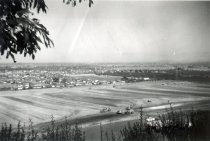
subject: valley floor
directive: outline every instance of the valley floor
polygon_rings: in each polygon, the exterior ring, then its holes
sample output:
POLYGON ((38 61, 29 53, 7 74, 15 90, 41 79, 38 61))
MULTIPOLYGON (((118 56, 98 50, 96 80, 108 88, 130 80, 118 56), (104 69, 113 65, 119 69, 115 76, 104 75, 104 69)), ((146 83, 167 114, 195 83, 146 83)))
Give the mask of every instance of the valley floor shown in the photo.
POLYGON ((210 109, 210 84, 181 81, 143 81, 145 82, 119 84, 114 88, 110 85, 106 85, 96 86, 91 88, 85 87, 68 88, 58 89, 53 88, 51 89, 27 90, 21 91, 0 91, 0 123, 7 122, 16 125, 18 121, 20 121, 27 124, 30 117, 37 128, 43 128, 48 125, 52 115, 53 115, 57 124, 64 122, 65 116, 68 121, 73 123, 77 122, 84 127, 89 127, 97 125, 100 123, 106 124, 125 121, 134 120, 139 118, 139 111, 141 106, 143 107, 143 111, 148 114, 155 114, 158 112, 164 112, 166 108, 169 108, 169 101, 174 108, 181 108, 185 110, 194 108, 195 109, 210 109), (121 114, 115 114, 119 110, 126 110, 124 109, 130 105, 132 105, 135 113, 131 115, 121 114), (112 111, 101 113, 100 111, 104 108, 110 108, 112 111))

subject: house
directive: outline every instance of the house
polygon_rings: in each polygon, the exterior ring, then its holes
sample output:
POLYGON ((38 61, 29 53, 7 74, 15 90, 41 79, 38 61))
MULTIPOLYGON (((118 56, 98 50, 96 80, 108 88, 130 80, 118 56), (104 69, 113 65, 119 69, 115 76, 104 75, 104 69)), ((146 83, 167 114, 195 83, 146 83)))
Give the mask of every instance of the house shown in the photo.
POLYGON ((133 114, 134 112, 134 110, 132 109, 126 109, 125 114, 133 114))
POLYGON ((32 86, 32 88, 37 89, 41 89, 42 88, 42 84, 40 83, 34 83, 32 86))
POLYGON ((66 84, 66 87, 71 88, 69 87, 74 87, 74 85, 70 84, 66 84))
POLYGON ((147 81, 151 79, 149 77, 145 77, 144 80, 147 81))
POLYGON ((24 90, 25 89, 29 89, 30 88, 30 84, 27 82, 23 83, 24 90))
POLYGON ((23 90, 24 87, 23 84, 18 84, 17 87, 18 90, 23 90))

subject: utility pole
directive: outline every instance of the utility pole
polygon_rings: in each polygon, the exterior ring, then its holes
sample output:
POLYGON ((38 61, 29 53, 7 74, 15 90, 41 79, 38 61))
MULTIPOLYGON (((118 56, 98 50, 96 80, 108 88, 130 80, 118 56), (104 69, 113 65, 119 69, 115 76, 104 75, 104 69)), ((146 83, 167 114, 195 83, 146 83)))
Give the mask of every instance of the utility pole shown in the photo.
POLYGON ((142 132, 143 122, 143 108, 141 104, 140 111, 140 132, 142 132))
POLYGON ((103 141, 103 134, 102 125, 100 121, 100 131, 101 137, 101 141, 103 141))

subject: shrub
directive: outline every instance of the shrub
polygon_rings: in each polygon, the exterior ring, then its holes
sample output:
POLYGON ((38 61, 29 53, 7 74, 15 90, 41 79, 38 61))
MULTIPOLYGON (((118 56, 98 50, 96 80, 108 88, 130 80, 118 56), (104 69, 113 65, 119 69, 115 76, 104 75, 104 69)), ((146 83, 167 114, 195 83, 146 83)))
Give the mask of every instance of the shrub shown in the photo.
MULTIPOLYGON (((146 121, 143 125, 142 123, 142 119, 141 118, 139 122, 137 122, 132 125, 130 123, 120 131, 123 139, 123 141, 175 141, 209 141, 210 139, 210 111, 193 111, 183 112, 182 110, 178 111, 176 111, 171 107, 169 111, 168 111, 164 114, 159 115, 157 119, 154 118, 155 121, 152 123, 161 123, 159 124, 146 124, 146 121)), ((139 114, 142 115, 142 113, 139 114)))
POLYGON ((58 125, 56 125, 53 117, 52 115, 51 123, 46 130, 47 131, 40 136, 37 134, 39 133, 34 127, 33 123, 31 119, 29 119, 29 125, 27 129, 24 125, 23 127, 19 121, 17 127, 18 128, 13 128, 11 124, 9 125, 8 125, 5 123, 1 125, 0 136, 0 141, 85 141, 85 132, 81 132, 83 131, 79 128, 77 123, 74 125, 70 125, 66 119, 65 123, 58 125))

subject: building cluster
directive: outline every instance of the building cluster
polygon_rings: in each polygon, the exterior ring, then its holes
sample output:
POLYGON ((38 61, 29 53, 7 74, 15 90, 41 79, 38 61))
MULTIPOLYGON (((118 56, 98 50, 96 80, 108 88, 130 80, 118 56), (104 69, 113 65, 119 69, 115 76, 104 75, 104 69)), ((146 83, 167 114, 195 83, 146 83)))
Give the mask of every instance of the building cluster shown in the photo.
POLYGON ((86 86, 105 84, 109 84, 113 83, 114 86, 114 81, 117 81, 129 83, 136 82, 152 80, 173 80, 206 81, 210 81, 210 76, 209 65, 189 65, 153 64, 90 64, 55 64, 51 63, 41 64, 29 64, 0 64, 0 90, 17 90, 30 89, 53 88, 58 88, 80 86, 86 86), (98 76, 108 76, 110 77, 100 79, 98 76), (111 77, 118 77, 118 79, 108 79, 111 77))
POLYGON ((109 84, 113 83, 113 81, 107 80, 100 80, 95 77, 73 77, 71 76, 73 75, 68 72, 64 71, 51 71, 33 70, 15 70, 17 71, 12 71, 0 72, 0 84, 5 85, 9 85, 8 90, 18 90, 33 89, 52 88, 62 88, 66 87, 68 88, 78 86, 87 86, 96 85, 109 84))

